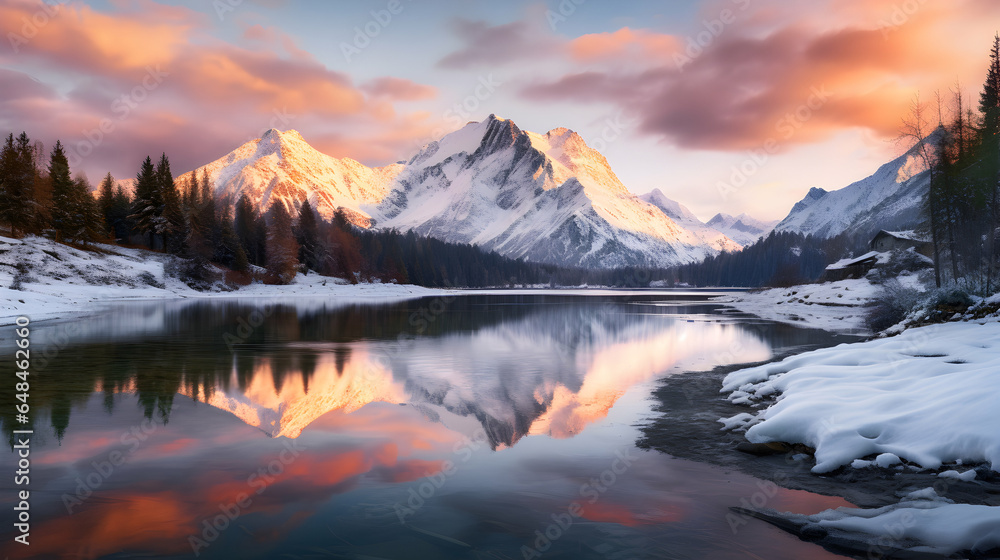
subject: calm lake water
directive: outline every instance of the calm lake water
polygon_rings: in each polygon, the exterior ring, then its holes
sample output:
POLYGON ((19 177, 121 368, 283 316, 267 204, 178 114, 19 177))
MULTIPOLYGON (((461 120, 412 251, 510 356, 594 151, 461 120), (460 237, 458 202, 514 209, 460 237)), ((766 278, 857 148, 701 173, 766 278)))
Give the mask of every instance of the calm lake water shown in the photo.
MULTIPOLYGON (((739 472, 636 447, 644 427, 658 417, 652 392, 667 379, 730 364, 762 361, 793 350, 844 341, 832 334, 760 321, 706 302, 704 292, 609 292, 477 295, 422 299, 390 304, 344 305, 332 300, 232 300, 129 303, 89 318, 32 325, 31 426, 13 423, 13 393, 4 387, 0 408, 5 435, 13 442, 12 429, 32 429, 30 547, 13 543, 15 453, 0 450, 3 555, 12 558, 203 558, 509 559, 530 558, 650 558, 789 559, 837 557, 760 522, 734 525, 727 509, 766 491, 768 508, 808 513, 848 504, 839 498, 781 489, 739 472)), ((4 327, 0 347, 4 363, 12 363, 11 327, 4 327)), ((693 399, 718 400, 717 385, 691 395, 693 399)))

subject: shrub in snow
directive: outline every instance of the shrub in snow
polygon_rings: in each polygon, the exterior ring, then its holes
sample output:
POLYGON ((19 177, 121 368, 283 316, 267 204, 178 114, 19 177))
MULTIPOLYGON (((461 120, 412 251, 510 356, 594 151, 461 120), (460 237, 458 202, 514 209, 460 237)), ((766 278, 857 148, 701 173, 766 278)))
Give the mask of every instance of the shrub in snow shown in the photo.
POLYGON ((936 292, 933 297, 932 306, 937 309, 952 310, 956 312, 963 312, 974 304, 974 300, 967 292, 960 288, 945 288, 936 292))
POLYGON ((14 275, 10 288, 10 289, 15 290, 23 290, 23 284, 27 279, 27 274, 25 273, 19 272, 14 275))
POLYGON ((933 261, 911 248, 906 250, 894 250, 885 257, 879 260, 879 263, 866 275, 873 284, 882 284, 895 279, 908 272, 914 272, 933 267, 933 261))
POLYGON ((23 290, 23 283, 28 282, 29 280, 29 273, 28 275, 29 268, 27 263, 20 261, 15 266, 16 272, 12 280, 10 287, 13 290, 23 290))
POLYGON ((164 269, 165 275, 177 278, 193 289, 201 291, 208 291, 217 280, 219 280, 217 270, 205 259, 197 257, 193 259, 172 259, 165 264, 164 269))
POLYGON ((146 271, 139 274, 137 278, 142 284, 160 289, 164 289, 165 285, 161 282, 159 282, 153 274, 147 271, 146 271))
POLYGON ((867 305, 864 319, 866 327, 873 333, 879 333, 903 321, 911 311, 919 305, 921 293, 911 288, 904 286, 896 279, 890 279, 883 283, 877 295, 867 305))

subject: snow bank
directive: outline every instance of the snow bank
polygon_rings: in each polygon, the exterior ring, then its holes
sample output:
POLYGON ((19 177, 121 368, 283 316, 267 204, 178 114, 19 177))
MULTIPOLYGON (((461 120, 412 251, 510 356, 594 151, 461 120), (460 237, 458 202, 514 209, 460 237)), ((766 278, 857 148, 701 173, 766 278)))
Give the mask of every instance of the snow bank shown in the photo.
MULTIPOLYGON (((949 462, 988 462, 994 470, 1000 470, 1000 434, 996 413, 1000 382, 1000 323, 983 321, 979 323, 947 323, 908 330, 899 336, 828 348, 797 355, 778 362, 730 373, 725 379, 723 389, 731 402, 758 405, 774 402, 749 422, 744 417, 722 420, 727 426, 749 426, 745 438, 754 443, 779 442, 802 443, 816 449, 815 473, 824 473, 866 457, 885 454, 934 470, 949 462)), ((877 457, 877 464, 892 465, 891 457, 877 457)))
POLYGON ((361 301, 375 299, 382 301, 396 301, 450 292, 409 285, 385 284, 348 284, 343 280, 315 275, 298 275, 290 285, 279 286, 252 284, 235 291, 203 292, 194 290, 176 278, 165 274, 165 266, 173 257, 158 253, 109 245, 95 245, 100 252, 82 251, 47 239, 31 236, 19 240, 0 236, 0 325, 12 324, 17 316, 26 315, 34 321, 95 313, 110 304, 123 301, 183 298, 306 297, 334 297, 342 300, 361 301), (19 276, 21 289, 13 289, 19 276))
POLYGON ((791 514, 778 514, 783 518, 803 528, 799 531, 814 532, 819 528, 832 537, 845 540, 866 542, 870 558, 878 558, 897 549, 948 556, 960 552, 986 553, 1000 548, 1000 508, 980 505, 956 504, 937 496, 933 489, 927 488, 910 494, 897 504, 875 509, 839 508, 808 516, 791 514))
POLYGON ((789 288, 777 288, 717 298, 713 301, 725 303, 739 310, 769 320, 851 334, 867 334, 863 321, 865 305, 878 294, 879 287, 864 279, 848 279, 835 282, 802 285, 789 288))

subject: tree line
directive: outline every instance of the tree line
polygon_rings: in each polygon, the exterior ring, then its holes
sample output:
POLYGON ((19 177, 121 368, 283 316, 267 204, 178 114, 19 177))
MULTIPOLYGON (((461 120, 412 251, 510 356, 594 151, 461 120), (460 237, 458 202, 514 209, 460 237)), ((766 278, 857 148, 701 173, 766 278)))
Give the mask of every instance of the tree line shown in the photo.
POLYGON ((57 142, 46 166, 40 166, 42 146, 23 133, 16 138, 10 134, 0 156, 0 222, 7 223, 12 235, 48 233, 58 241, 86 245, 97 242, 136 245, 182 257, 176 274, 194 288, 207 288, 222 277, 228 282, 245 283, 257 278, 269 283, 288 284, 299 272, 312 272, 353 282, 368 281, 407 283, 430 287, 481 287, 518 285, 648 287, 651 282, 705 286, 756 286, 816 280, 825 265, 846 251, 845 240, 826 241, 791 233, 774 233, 738 253, 724 253, 698 263, 667 269, 636 267, 602 270, 563 267, 508 258, 473 245, 455 244, 407 232, 362 229, 354 225, 342 208, 325 220, 306 199, 290 207, 275 202, 265 212, 244 195, 229 204, 217 197, 207 169, 196 170, 185 180, 174 179, 168 157, 163 153, 155 163, 150 156, 140 163, 133 189, 127 190, 108 172, 94 193, 83 175, 73 178, 61 143, 57 142))
POLYGON ((936 285, 961 284, 971 291, 990 295, 998 288, 998 248, 997 240, 1000 217, 1000 34, 994 38, 990 54, 987 76, 976 107, 964 98, 960 84, 953 89, 948 100, 938 92, 935 97, 938 125, 930 131, 929 114, 934 108, 915 98, 903 123, 901 137, 916 143, 918 155, 929 172, 930 184, 924 201, 922 230, 932 242, 936 285))
POLYGON ((179 256, 177 275, 195 288, 206 288, 221 279, 242 284, 253 279, 279 284, 289 283, 299 272, 313 273, 355 281, 376 281, 407 283, 435 287, 479 287, 547 283, 556 268, 501 256, 472 245, 448 243, 411 233, 365 230, 352 224, 344 210, 338 209, 330 219, 324 219, 306 199, 297 204, 272 203, 265 212, 244 195, 231 204, 217 198, 207 169, 196 170, 185 180, 175 179, 166 153, 155 162, 148 156, 139 166, 133 189, 127 189, 108 172, 95 191, 83 174, 72 175, 63 145, 58 140, 43 165, 43 146, 23 132, 17 137, 10 133, 0 153, 0 220, 15 238, 26 234, 47 235, 58 241, 85 247, 94 243, 115 243, 141 247, 179 256))
POLYGON ((701 262, 680 266, 672 271, 672 278, 674 282, 697 286, 742 287, 759 287, 768 286, 783 287, 816 281, 822 276, 828 264, 851 252, 857 253, 865 251, 865 241, 852 239, 847 233, 828 239, 794 232, 772 232, 738 252, 724 253, 707 258, 701 262))

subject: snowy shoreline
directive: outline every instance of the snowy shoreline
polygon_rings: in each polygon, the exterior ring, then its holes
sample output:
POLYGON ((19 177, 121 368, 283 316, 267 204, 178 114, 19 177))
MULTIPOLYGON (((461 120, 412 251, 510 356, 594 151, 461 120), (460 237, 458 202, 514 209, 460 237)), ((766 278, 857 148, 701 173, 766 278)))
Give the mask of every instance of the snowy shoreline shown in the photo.
POLYGON ((865 305, 878 294, 879 287, 864 279, 851 279, 819 284, 807 284, 784 288, 774 288, 715 298, 715 302, 726 304, 742 312, 749 313, 765 319, 805 327, 812 327, 842 334, 863 335, 871 334, 864 325, 865 305))
MULTIPOLYGON (((997 480, 1000 469, 1000 431, 996 430, 992 412, 1000 385, 1000 320, 992 318, 907 329, 897 336, 820 349, 727 374, 721 390, 733 404, 751 406, 751 411, 720 420, 726 430, 743 431, 751 443, 801 444, 815 450, 815 474, 847 469, 883 472, 889 477, 912 472, 944 484, 981 484, 997 480)), ((391 284, 356 284, 317 275, 298 275, 291 284, 279 286, 252 284, 233 291, 198 292, 166 272, 172 257, 139 249, 100 245, 98 253, 79 250, 42 238, 0 239, 0 325, 10 325, 20 314, 37 321, 88 316, 125 302, 230 299, 334 298, 342 303, 402 301, 415 298, 464 294, 530 293, 557 294, 629 293, 621 290, 590 289, 458 290, 391 284)), ((841 508, 810 516, 764 510, 748 513, 821 543, 851 544, 863 552, 865 542, 882 537, 887 527, 903 515, 913 523, 884 549, 941 554, 988 551, 1000 546, 1000 505, 957 503, 926 488, 911 488, 899 503, 877 509, 841 508), (957 519, 944 534, 931 531, 943 519, 957 519)), ((723 295, 710 300, 768 320, 848 334, 868 334, 863 325, 864 306, 878 294, 879 287, 863 279, 723 295)))
POLYGON ((299 274, 291 285, 252 284, 233 291, 204 292, 193 289, 164 270, 173 257, 154 252, 108 245, 96 245, 101 253, 80 250, 39 237, 15 239, 0 236, 0 325, 12 325, 16 317, 24 315, 35 321, 87 316, 124 302, 160 301, 191 299, 330 297, 351 301, 369 301, 390 302, 451 293, 455 291, 407 285, 362 283, 351 284, 344 280, 320 276, 299 274), (20 275, 22 289, 12 289, 20 275))
POLYGON ((728 373, 720 390, 732 404, 751 406, 751 411, 720 419, 724 429, 743 433, 752 444, 803 445, 814 450, 813 473, 821 475, 849 471, 881 473, 890 485, 910 474, 922 474, 924 487, 910 486, 899 502, 879 509, 841 508, 807 516, 764 509, 740 513, 756 517, 817 543, 865 554, 874 551, 879 557, 900 551, 941 555, 959 554, 986 558, 1000 550, 1000 508, 994 494, 1000 468, 1000 434, 995 421, 996 396, 1000 388, 1000 322, 994 317, 938 324, 905 330, 898 335, 807 352, 769 363, 728 373), (955 503, 970 496, 954 489, 964 483, 982 488, 985 495, 971 499, 975 503, 955 503), (903 519, 907 522, 894 535, 887 532, 903 519))
MULTIPOLYGON (((93 246, 97 251, 84 251, 40 237, 14 239, 0 236, 0 326, 13 324, 16 318, 23 315, 34 321, 50 320, 91 315, 123 302, 163 301, 182 299, 289 298, 335 298, 343 302, 370 302, 389 303, 418 298, 457 294, 490 295, 504 294, 619 295, 645 291, 584 286, 552 289, 546 286, 523 287, 515 290, 499 288, 453 289, 427 288, 410 284, 372 283, 349 284, 346 280, 311 274, 298 274, 291 284, 283 285, 267 285, 256 283, 233 290, 201 291, 193 289, 166 271, 175 257, 146 250, 99 244, 93 246), (17 283, 22 284, 21 289, 11 289, 17 283)), ((712 290, 695 290, 694 293, 711 295, 712 290)))

